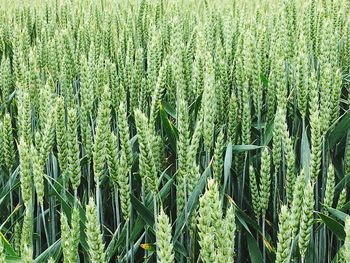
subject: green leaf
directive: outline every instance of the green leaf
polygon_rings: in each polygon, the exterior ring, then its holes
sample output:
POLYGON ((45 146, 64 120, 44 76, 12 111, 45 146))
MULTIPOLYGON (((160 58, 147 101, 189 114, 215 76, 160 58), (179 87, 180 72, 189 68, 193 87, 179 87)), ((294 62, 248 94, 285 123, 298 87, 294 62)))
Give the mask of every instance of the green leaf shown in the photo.
MULTIPOLYGON (((131 195, 131 202, 134 207, 141 217, 149 226, 153 227, 155 222, 154 218, 153 209, 154 205, 153 200, 153 196, 152 194, 148 194, 146 198, 146 206, 139 201, 134 195, 131 195)), ((169 192, 173 183, 173 180, 171 179, 163 186, 159 193, 160 198, 163 200, 169 192)), ((164 171, 162 175, 166 173, 164 171)))
MULTIPOLYGON (((106 250, 106 254, 107 262, 111 260, 112 256, 119 250, 117 249, 125 248, 125 243, 131 244, 138 240, 139 237, 143 235, 142 232, 145 226, 145 220, 139 215, 135 221, 132 226, 131 233, 129 233, 129 229, 128 224, 124 224, 117 241, 115 237, 116 234, 113 235, 112 242, 108 246, 106 250)), ((162 201, 169 193, 172 187, 173 183, 173 179, 170 179, 167 183, 163 185, 159 192, 159 196, 162 201)), ((150 207, 153 208, 153 197, 149 194, 146 198, 146 207, 142 207, 141 210, 145 209, 149 210, 150 207)), ((151 212, 147 212, 148 222, 154 222, 154 216, 151 212)), ((137 200, 138 204, 144 206, 139 200, 137 200)), ((137 198, 132 196, 131 196, 131 198, 137 198)), ((141 243, 141 239, 139 242, 141 243)), ((136 249, 135 248, 130 249, 136 249)), ((176 243, 174 246, 175 247, 176 243)))
POLYGON ((300 155, 301 161, 301 165, 304 171, 305 176, 308 177, 309 175, 310 156, 310 148, 308 139, 305 126, 303 123, 302 139, 301 140, 301 151, 300 155))
POLYGON ((160 117, 163 129, 169 140, 170 144, 170 146, 175 153, 176 151, 176 143, 178 136, 178 132, 176 128, 172 122, 169 119, 166 112, 164 110, 163 106, 161 105, 159 110, 160 114, 160 117))
MULTIPOLYGON (((63 189, 62 182, 62 177, 61 177, 53 183, 49 181, 51 180, 47 180, 51 186, 50 191, 51 189, 51 195, 54 195, 60 201, 61 207, 63 211, 70 220, 75 201, 75 197, 70 193, 66 190, 63 189), (64 195, 64 196, 61 195, 62 191, 64 195)), ((85 232, 84 233, 86 218, 85 211, 81 205, 80 203, 77 203, 79 209, 80 215, 80 227, 82 231, 80 231, 80 243, 84 249, 84 251, 88 253, 88 246, 87 244, 85 232)))
POLYGON ((6 262, 9 263, 21 263, 23 262, 21 258, 16 256, 12 256, 6 255, 6 262))
POLYGON ((59 239, 39 255, 34 261, 34 263, 36 263, 47 262, 50 257, 54 257, 52 258, 56 261, 54 262, 58 262, 59 258, 61 254, 61 240, 59 239))
POLYGON ((248 249, 250 257, 252 263, 259 263, 263 262, 263 259, 260 251, 256 240, 249 234, 247 236, 248 249))
POLYGON ((7 101, 7 105, 10 105, 12 101, 16 94, 16 90, 14 90, 10 95, 7 101))
POLYGON ((269 83, 268 77, 264 76, 266 75, 262 73, 260 75, 260 79, 264 87, 268 87, 268 83, 269 83))
POLYGON ((340 181, 339 181, 335 187, 335 192, 338 193, 339 193, 349 184, 350 180, 350 174, 345 175, 340 181))
MULTIPOLYGON (((261 236, 263 235, 262 230, 258 224, 241 209, 235 204, 234 203, 236 211, 236 216, 241 223, 245 228, 247 231, 247 232, 251 234, 251 232, 247 224, 248 224, 256 230, 261 236)), ((271 238, 268 233, 265 233, 265 237, 270 243, 271 238)))
POLYGON ((341 224, 334 219, 322 213, 318 213, 318 214, 321 219, 325 224, 339 239, 343 240, 345 239, 345 235, 344 228, 341 224))
POLYGON ((106 251, 107 259, 107 263, 110 259, 116 252, 119 248, 125 247, 126 242, 131 243, 135 242, 142 233, 142 230, 143 232, 145 226, 143 221, 139 215, 138 217, 134 223, 131 232, 128 237, 128 226, 129 225, 125 224, 122 230, 117 243, 116 244, 114 243, 109 245, 106 251))
POLYGON ((162 105, 166 113, 170 114, 169 115, 175 119, 176 119, 176 111, 167 101, 163 100, 162 103, 162 105))
POLYGON ((178 217, 176 221, 176 227, 174 236, 174 240, 178 240, 178 239, 181 234, 183 229, 187 222, 187 221, 191 214, 197 206, 198 205, 199 197, 202 193, 206 185, 207 179, 210 174, 210 167, 207 167, 201 176, 193 192, 188 200, 188 201, 184 210, 178 217))
POLYGON ((6 198, 10 193, 15 191, 20 186, 20 182, 18 178, 17 177, 19 173, 19 167, 17 167, 11 175, 6 182, 6 183, 2 188, 0 194, 0 206, 5 199, 6 201, 6 198))
POLYGON ((133 206, 141 217, 145 222, 146 223, 153 228, 155 222, 154 217, 152 212, 147 208, 133 195, 131 195, 131 202, 133 206))
POLYGON ((332 149, 335 145, 337 143, 346 135, 350 125, 350 111, 349 111, 339 118, 340 120, 341 121, 336 121, 334 125, 332 125, 330 129, 327 131, 326 138, 327 139, 329 148, 332 149))
MULTIPOLYGON (((223 184, 222 192, 225 192, 228 181, 231 174, 232 156, 232 143, 230 142, 227 146, 224 161, 224 186, 223 184)), ((224 196, 223 193, 222 196, 224 196)))
POLYGON ((6 255, 16 257, 17 255, 15 251, 4 235, 3 235, 1 231, 0 232, 0 237, 2 240, 2 242, 4 249, 6 255))
POLYGON ((343 211, 348 211, 350 208, 350 201, 347 202, 343 205, 344 206, 339 209, 343 211))
MULTIPOLYGON (((123 258, 121 262, 130 262, 129 257, 133 254, 138 250, 140 246, 142 241, 144 240, 145 232, 144 232, 131 248, 129 250, 123 258)), ((107 260, 108 263, 111 260, 107 260)))
POLYGON ((265 146, 251 145, 235 145, 231 147, 233 148, 232 149, 234 153, 238 153, 242 152, 249 151, 257 149, 264 147, 265 146))
MULTIPOLYGON (((149 230, 154 234, 156 234, 154 230, 155 219, 153 213, 140 202, 137 198, 132 195, 131 196, 131 201, 134 207, 144 221, 148 226, 150 226, 149 230)), ((174 250, 181 253, 182 255, 187 256, 187 252, 185 248, 182 244, 177 241, 175 241, 174 246, 174 250)))
POLYGON ((270 123, 268 123, 265 129, 263 144, 265 146, 269 144, 273 136, 274 123, 273 119, 270 123))
POLYGON ((339 210, 335 209, 331 207, 327 207, 327 210, 333 215, 340 220, 344 222, 347 220, 345 219, 349 216, 347 214, 339 210))

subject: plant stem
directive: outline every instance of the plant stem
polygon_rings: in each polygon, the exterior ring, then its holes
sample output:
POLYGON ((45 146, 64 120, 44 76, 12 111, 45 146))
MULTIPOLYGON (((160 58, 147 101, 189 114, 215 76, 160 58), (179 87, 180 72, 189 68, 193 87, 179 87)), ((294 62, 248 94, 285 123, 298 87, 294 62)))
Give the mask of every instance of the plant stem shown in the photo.
POLYGON ((265 214, 263 214, 262 217, 262 231, 263 237, 262 241, 263 257, 263 263, 266 263, 266 254, 264 241, 265 239, 265 214))

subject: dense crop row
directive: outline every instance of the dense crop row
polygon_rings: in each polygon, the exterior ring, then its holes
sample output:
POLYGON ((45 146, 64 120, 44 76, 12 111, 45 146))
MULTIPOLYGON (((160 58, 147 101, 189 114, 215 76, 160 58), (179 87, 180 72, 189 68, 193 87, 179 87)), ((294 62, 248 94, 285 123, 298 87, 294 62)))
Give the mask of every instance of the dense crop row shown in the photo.
POLYGON ((0 8, 0 263, 7 262, 193 262, 216 263, 237 262, 350 262, 350 227, 348 185, 350 174, 350 115, 348 111, 350 56, 350 0, 275 0, 191 1, 157 0, 123 1, 105 0, 35 1, 1 0, 0 8))

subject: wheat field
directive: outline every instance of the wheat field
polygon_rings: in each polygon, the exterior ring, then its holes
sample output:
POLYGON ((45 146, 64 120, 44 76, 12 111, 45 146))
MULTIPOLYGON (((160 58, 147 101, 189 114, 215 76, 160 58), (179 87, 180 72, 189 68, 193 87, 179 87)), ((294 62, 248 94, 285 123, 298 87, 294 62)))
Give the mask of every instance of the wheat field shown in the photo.
POLYGON ((303 263, 350 262, 350 201, 349 197, 350 161, 350 0, 190 0, 186 1, 166 0, 0 0, 0 262, 62 262, 66 263, 91 262, 225 263, 229 262, 278 263, 303 263))

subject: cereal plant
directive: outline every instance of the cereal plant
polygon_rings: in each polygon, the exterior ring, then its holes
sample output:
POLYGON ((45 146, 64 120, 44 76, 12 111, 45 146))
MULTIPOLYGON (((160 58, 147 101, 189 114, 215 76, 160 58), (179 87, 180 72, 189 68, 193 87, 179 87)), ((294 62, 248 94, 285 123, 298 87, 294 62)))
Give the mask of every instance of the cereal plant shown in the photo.
POLYGON ((186 1, 166 0, 0 0, 0 262, 65 262, 107 262, 212 263, 243 262, 264 263, 281 262, 309 263, 350 262, 350 107, 350 2, 346 0, 190 0, 186 1))

